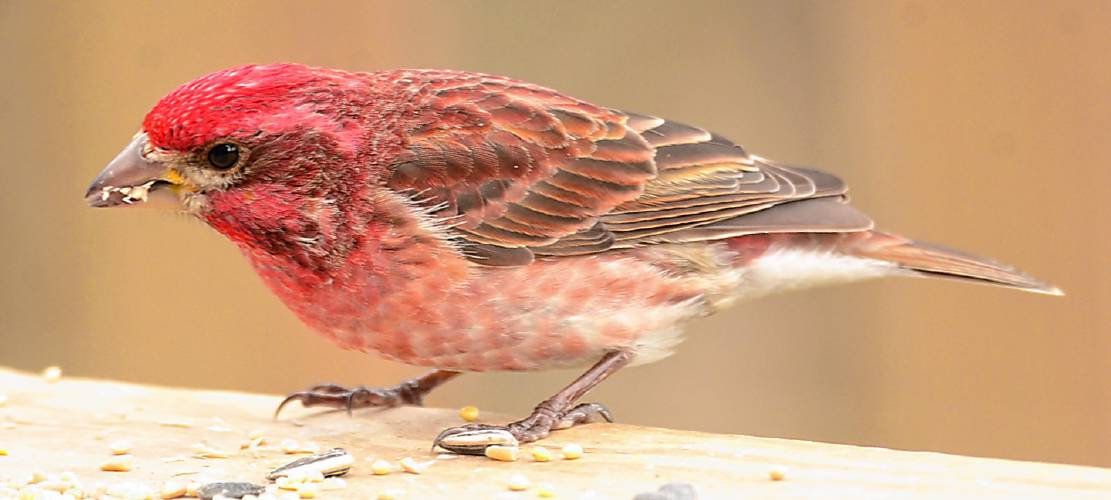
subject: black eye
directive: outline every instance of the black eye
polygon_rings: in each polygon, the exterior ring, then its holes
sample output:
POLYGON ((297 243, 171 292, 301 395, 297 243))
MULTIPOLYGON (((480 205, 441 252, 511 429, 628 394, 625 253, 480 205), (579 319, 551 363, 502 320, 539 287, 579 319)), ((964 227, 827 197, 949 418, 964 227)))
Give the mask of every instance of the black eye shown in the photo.
POLYGON ((209 164, 219 169, 227 169, 235 165, 239 159, 239 149, 235 144, 225 143, 215 144, 209 151, 207 156, 209 164))

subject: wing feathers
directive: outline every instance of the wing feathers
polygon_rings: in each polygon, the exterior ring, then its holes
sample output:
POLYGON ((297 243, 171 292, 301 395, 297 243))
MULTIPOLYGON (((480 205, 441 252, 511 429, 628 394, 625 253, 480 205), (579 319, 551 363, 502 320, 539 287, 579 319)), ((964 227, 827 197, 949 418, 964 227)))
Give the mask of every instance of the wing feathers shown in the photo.
POLYGON ((842 202, 846 187, 840 179, 823 172, 777 164, 749 154, 741 147, 704 129, 654 117, 601 108, 534 85, 493 76, 445 72, 425 73, 406 75, 424 78, 415 99, 406 148, 394 164, 386 185, 396 190, 422 194, 428 203, 444 207, 435 214, 451 218, 467 257, 483 265, 525 265, 537 255, 548 257, 580 255, 646 244, 714 239, 758 232, 858 230, 872 225, 869 219, 842 202))

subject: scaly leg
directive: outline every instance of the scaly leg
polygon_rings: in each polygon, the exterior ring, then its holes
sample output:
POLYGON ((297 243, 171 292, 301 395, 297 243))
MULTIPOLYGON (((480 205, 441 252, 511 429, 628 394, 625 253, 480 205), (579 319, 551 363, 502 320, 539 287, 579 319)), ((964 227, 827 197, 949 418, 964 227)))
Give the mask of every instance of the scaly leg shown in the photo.
POLYGON ((405 405, 422 406, 424 397, 433 389, 460 374, 458 371, 435 370, 418 377, 388 388, 371 388, 363 386, 349 388, 334 384, 324 384, 315 386, 306 391, 290 394, 279 405, 274 414, 275 419, 287 403, 299 400, 304 407, 322 406, 336 408, 346 408, 349 413, 354 409, 372 407, 393 407, 405 405))
POLYGON ((532 414, 526 418, 503 426, 472 424, 446 429, 435 438, 433 445, 459 454, 482 455, 487 447, 493 445, 513 445, 535 441, 548 436, 552 430, 562 429, 601 418, 612 422, 612 417, 604 406, 594 403, 575 404, 584 394, 631 361, 633 357, 632 353, 625 351, 607 353, 601 360, 570 384, 550 398, 537 405, 532 414))

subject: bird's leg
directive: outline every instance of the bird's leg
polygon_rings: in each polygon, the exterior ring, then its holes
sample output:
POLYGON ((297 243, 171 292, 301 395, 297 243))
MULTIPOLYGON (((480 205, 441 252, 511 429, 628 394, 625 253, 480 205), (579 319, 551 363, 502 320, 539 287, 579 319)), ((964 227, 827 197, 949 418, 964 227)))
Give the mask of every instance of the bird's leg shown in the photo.
POLYGON ((493 445, 513 445, 535 441, 548 436, 552 430, 562 429, 601 418, 613 422, 608 410, 600 404, 594 403, 575 404, 580 397, 633 359, 633 354, 625 351, 607 353, 601 360, 570 384, 553 396, 537 405, 530 416, 503 426, 483 424, 472 424, 446 429, 435 438, 433 445, 459 454, 482 455, 487 447, 493 445))
POLYGON ((322 406, 336 408, 346 408, 350 414, 352 409, 371 407, 393 407, 405 405, 421 406, 425 395, 435 388, 460 374, 460 371, 434 370, 433 371, 391 387, 375 388, 361 386, 350 388, 334 384, 324 384, 315 386, 306 391, 290 394, 279 405, 275 412, 275 419, 286 404, 299 400, 304 407, 322 406))

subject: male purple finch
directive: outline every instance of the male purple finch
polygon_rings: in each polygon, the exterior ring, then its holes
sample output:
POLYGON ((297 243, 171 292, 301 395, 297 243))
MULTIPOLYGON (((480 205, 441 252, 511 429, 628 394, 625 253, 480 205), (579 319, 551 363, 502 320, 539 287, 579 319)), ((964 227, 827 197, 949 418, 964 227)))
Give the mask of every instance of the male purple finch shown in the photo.
POLYGON ((582 395, 622 366, 657 361, 673 352, 686 322, 747 299, 778 291, 883 276, 936 276, 1059 295, 1059 290, 1009 267, 971 255, 873 230, 871 219, 847 204, 845 183, 831 174, 763 159, 712 132, 660 118, 597 106, 543 87, 498 76, 441 70, 400 70, 364 73, 279 64, 243 66, 213 73, 178 88, 157 103, 130 144, 99 175, 85 195, 92 207, 169 203, 199 217, 237 244, 266 284, 310 327, 345 349, 373 352, 388 359, 435 368, 424 376, 386 389, 321 385, 287 397, 306 406, 357 407, 419 404, 427 392, 464 371, 533 370, 594 365, 523 419, 504 426, 470 425, 444 430, 434 444, 460 453, 482 453, 487 445, 534 441, 558 429, 610 415, 601 404, 577 404, 582 395))

